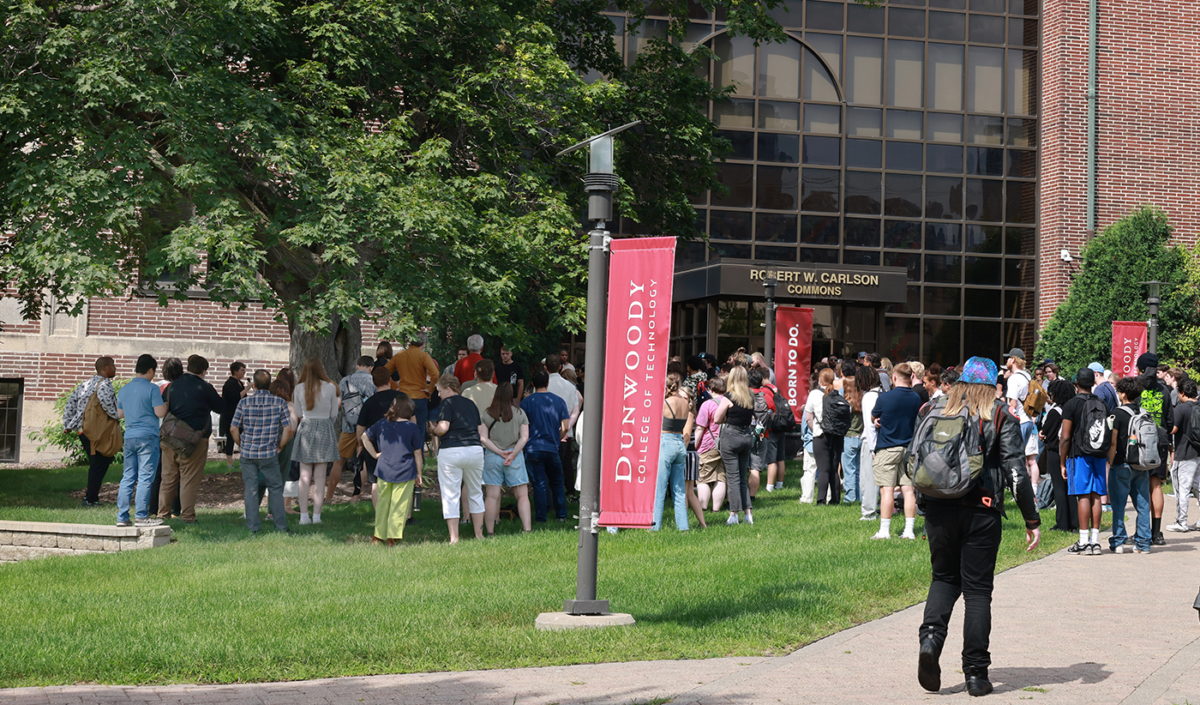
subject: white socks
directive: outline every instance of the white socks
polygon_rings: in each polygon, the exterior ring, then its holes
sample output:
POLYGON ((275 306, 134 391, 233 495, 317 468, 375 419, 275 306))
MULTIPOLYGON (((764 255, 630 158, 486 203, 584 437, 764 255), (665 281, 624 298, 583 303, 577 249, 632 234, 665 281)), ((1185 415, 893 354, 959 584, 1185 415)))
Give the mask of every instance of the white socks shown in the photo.
POLYGON ((731 512, 727 521, 727 525, 736 525, 739 523, 739 519, 737 513, 731 512))
POLYGON ((904 535, 914 535, 915 518, 905 518, 905 524, 904 535))
POLYGON ((772 492, 775 490, 775 486, 770 484, 767 484, 765 488, 767 492, 772 492))
POLYGON ((1099 540, 1099 530, 1096 528, 1092 528, 1090 531, 1090 539, 1089 543, 1094 544, 1098 544, 1099 540))
POLYGON ((881 518, 880 523, 880 528, 879 532, 882 534, 889 534, 890 536, 892 518, 887 518, 885 519, 881 518))
POLYGON ((784 482, 780 481, 775 483, 774 487, 776 488, 774 489, 782 489, 783 487, 783 483, 784 482))
POLYGON ((1081 528, 1079 531, 1079 544, 1084 545, 1089 545, 1089 533, 1088 529, 1081 528))
POLYGON ((314 513, 312 517, 312 524, 321 524, 321 513, 314 513))
POLYGON ((306 512, 301 512, 300 519, 300 525, 307 525, 312 523, 308 512, 304 511, 306 512))

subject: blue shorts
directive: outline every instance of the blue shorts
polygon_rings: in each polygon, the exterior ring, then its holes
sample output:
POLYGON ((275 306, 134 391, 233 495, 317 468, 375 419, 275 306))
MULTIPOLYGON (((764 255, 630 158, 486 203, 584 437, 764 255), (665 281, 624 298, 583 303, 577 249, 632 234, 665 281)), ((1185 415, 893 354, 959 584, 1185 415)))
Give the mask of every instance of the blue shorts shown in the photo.
POLYGON ((524 453, 518 453, 509 466, 505 466, 502 457, 484 448, 483 485, 505 486, 510 488, 529 483, 528 475, 525 466, 524 453))
POLYGON ((1091 493, 1102 495, 1107 494, 1106 471, 1106 459, 1089 456, 1080 456, 1067 459, 1067 478, 1069 495, 1085 495, 1091 493))

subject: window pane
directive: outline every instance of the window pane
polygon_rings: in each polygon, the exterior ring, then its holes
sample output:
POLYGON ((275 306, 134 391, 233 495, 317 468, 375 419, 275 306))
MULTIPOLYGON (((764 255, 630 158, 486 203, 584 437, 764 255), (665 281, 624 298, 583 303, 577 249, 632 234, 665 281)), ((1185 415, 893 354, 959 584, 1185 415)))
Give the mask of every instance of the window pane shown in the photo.
POLYGON ((826 34, 809 32, 805 34, 805 40, 825 61, 835 78, 841 78, 842 35, 826 34))
POLYGON ((845 209, 846 213, 877 215, 881 214, 881 174, 877 172, 861 172, 847 171, 845 178, 845 209))
MULTIPOLYGON (((939 177, 929 176, 926 180, 926 217, 949 220, 960 220, 962 216, 962 182, 960 178, 939 177)), ((962 250, 957 231, 955 233, 956 250, 962 250)))
POLYGON ((896 313, 905 314, 921 314, 921 286, 907 286, 907 300, 902 303, 896 303, 885 305, 885 313, 890 314, 896 313))
POLYGON ((932 141, 953 142, 963 142, 963 119, 961 115, 954 114, 928 113, 927 118, 927 129, 929 137, 932 141))
POLYGON ((759 101, 759 112, 758 127, 762 129, 795 131, 799 131, 800 104, 769 101, 759 101))
POLYGON ((929 315, 954 316, 960 315, 960 304, 961 290, 957 288, 930 286, 925 286, 924 291, 924 314, 929 315))
POLYGON ((921 249, 921 223, 912 221, 887 221, 884 230, 884 247, 891 249, 906 249, 917 250, 921 249))
POLYGON ((811 248, 801 247, 801 262, 806 262, 826 264, 835 264, 839 263, 839 250, 835 249, 811 248))
POLYGON ((796 99, 800 98, 800 57, 802 45, 794 41, 787 41, 783 43, 762 43, 758 75, 758 95, 775 98, 796 99))
POLYGON ((718 179, 729 191, 728 195, 720 196, 714 190, 712 201, 713 205, 737 207, 752 207, 752 195, 753 169, 752 165, 730 164, 717 164, 718 179))
POLYGON ((1003 220, 1002 208, 1003 188, 1001 181, 974 179, 967 179, 967 192, 966 215, 968 220, 998 222, 1003 220))
POLYGON ((1003 150, 998 148, 966 147, 966 173, 973 174, 995 176, 1003 176, 1003 150))
POLYGON ((715 256, 709 259, 731 258, 738 259, 751 259, 752 255, 751 244, 737 244, 716 242, 712 244, 715 256))
POLYGON ((734 86, 735 92, 740 95, 753 95, 755 54, 755 47, 752 39, 744 36, 733 37, 727 33, 713 38, 713 50, 719 60, 714 66, 714 81, 717 87, 734 86))
POLYGON ((965 257, 966 278, 969 283, 979 285, 1001 285, 1002 260, 998 258, 978 257, 965 257))
POLYGON ((965 37, 966 21, 966 15, 958 13, 930 12, 929 21, 929 38, 956 41, 963 41, 965 37))
POLYGON ((762 242, 795 243, 797 238, 797 221, 795 215, 761 213, 757 215, 755 241, 762 242))
POLYGON ((963 351, 964 359, 974 356, 986 357, 996 359, 1006 350, 1002 350, 1001 337, 1001 324, 997 322, 971 321, 964 321, 963 351))
POLYGON ((772 261, 787 262, 797 262, 797 247, 755 246, 755 259, 772 261))
POLYGON ((1009 287, 1034 287, 1034 279, 1035 269, 1033 260, 1005 258, 1005 285, 1009 287))
POLYGON ((973 47, 969 53, 968 78, 968 110, 972 111, 998 113, 1002 112, 1003 82, 1003 68, 1004 50, 997 48, 973 47))
POLYGON ((874 8, 853 3, 847 3, 847 22, 849 31, 868 34, 883 34, 885 30, 885 10, 881 7, 874 8))
POLYGON ((932 7, 948 9, 961 10, 966 9, 966 0, 930 0, 930 6, 932 7))
POLYGON ((1010 118, 1008 121, 1008 138, 1007 145, 1012 146, 1031 147, 1036 146, 1036 120, 1010 118))
POLYGON ((914 252, 890 252, 884 251, 883 262, 884 266, 890 266, 907 267, 908 281, 915 282, 919 282, 921 275, 921 268, 922 258, 921 254, 914 252))
POLYGON ((1006 318, 1029 319, 1035 318, 1035 297, 1034 292, 1026 291, 1006 290, 1004 296, 1004 303, 1003 316, 1006 318))
POLYGON ((1036 231, 1032 228, 1025 228, 1009 227, 1006 231, 1006 250, 1009 255, 1021 255, 1032 256, 1036 254, 1036 231))
POLYGON ((910 41, 888 40, 887 72, 887 104, 892 106, 918 108, 922 108, 924 64, 924 43, 910 41))
POLYGON ((880 347, 881 355, 889 357, 894 360, 904 360, 919 354, 919 341, 920 319, 914 318, 895 318, 885 315, 884 324, 884 339, 880 347))
POLYGON ((852 250, 843 250, 843 263, 848 265, 871 266, 879 266, 881 259, 880 251, 852 250))
MULTIPOLYGON (((967 252, 994 254, 1000 254, 1002 242, 1001 235, 1001 230, 999 226, 967 225, 965 244, 967 252)), ((983 283, 973 281, 970 276, 970 261, 968 261, 968 281, 974 283, 983 283)))
POLYGON ((847 166, 854 167, 878 169, 882 167, 882 142, 871 140, 857 140, 849 139, 846 146, 846 156, 847 166))
POLYGON ((956 252, 962 252, 961 224, 953 223, 927 223, 925 230, 925 250, 956 252))
POLYGON ((887 142, 887 169, 893 170, 922 171, 922 163, 923 149, 921 143, 887 142))
POLYGON ((796 210, 799 169, 795 167, 781 167, 759 166, 758 171, 757 196, 757 207, 775 210, 796 210))
POLYGON ((627 55, 627 64, 632 65, 637 55, 648 47, 650 39, 666 37, 667 21, 661 20, 645 20, 635 34, 630 34, 628 38, 627 55))
POLYGON ((978 42, 992 44, 1004 44, 1005 18, 974 15, 970 17, 970 41, 974 43, 978 42))
POLYGON ((710 238, 716 240, 751 240, 751 213, 739 211, 724 211, 712 210, 710 220, 710 238))
POLYGON ((682 243, 676 250, 676 266, 683 266, 701 263, 705 261, 707 248, 705 244, 701 242, 682 243))
POLYGON ((923 140, 923 113, 919 111, 887 110, 887 138, 923 140))
POLYGON ((834 85, 834 81, 828 69, 816 56, 812 51, 804 49, 804 59, 803 89, 804 99, 833 102, 837 102, 840 100, 834 85))
POLYGON ((929 43, 928 48, 929 63, 927 82, 929 93, 928 107, 932 109, 962 111, 963 73, 964 58, 962 45, 956 45, 929 43))
POLYGON ((841 107, 836 105, 821 105, 807 104, 804 108, 804 132, 837 135, 841 133, 840 125, 841 121, 841 107))
POLYGON ((938 255, 926 254, 925 259, 925 281, 937 283, 961 283, 961 271, 962 257, 955 255, 938 255))
POLYGON ((882 110, 866 108, 847 108, 847 136, 854 137, 882 137, 882 110))
MULTIPOLYGON (((883 68, 883 40, 860 37, 847 37, 846 78, 846 96, 849 103, 855 104, 878 105, 882 103, 883 68)), ((882 17, 883 9, 866 8, 882 17)))
POLYGON ((1008 150, 1008 176, 1023 177, 1031 178, 1036 177, 1036 153, 1032 151, 1018 150, 1008 150))
POLYGON ((731 142, 731 150, 726 156, 727 159, 743 160, 752 161, 754 158, 754 132, 749 132, 726 130, 720 130, 717 135, 728 140, 731 142))
POLYGON ((959 358, 961 322, 956 320, 923 319, 923 325, 922 360, 931 364, 935 362, 944 366, 954 365, 962 361, 959 358))
POLYGON ((803 139, 803 163, 809 165, 840 166, 841 140, 836 137, 821 137, 806 135, 803 139))
POLYGON ((799 136, 795 134, 788 134, 758 133, 758 159, 761 161, 799 163, 799 136))
POLYGON ((1008 114, 1029 115, 1036 113, 1036 51, 1008 50, 1008 57, 1007 110, 1008 114))
POLYGON ((1003 119, 998 117, 971 115, 967 119, 967 143, 1002 145, 1003 137, 1003 119))
POLYGON ((1008 181, 1007 186, 1007 199, 1006 216, 1007 222, 1016 223, 1027 223, 1031 224, 1036 222, 1036 184, 1032 182, 1022 182, 1008 181))
POLYGON ((873 219, 847 218, 845 228, 845 245, 849 247, 858 247, 879 248, 881 231, 879 221, 873 219))
POLYGON ((889 8, 889 35, 923 38, 925 34, 925 14, 923 10, 917 10, 894 8, 889 8))
POLYGON ((803 215, 801 219, 801 242, 805 244, 824 245, 830 245, 835 246, 839 244, 839 221, 838 217, 803 215))
POLYGON ((807 211, 839 212, 839 171, 805 168, 802 174, 802 194, 801 209, 807 211))
POLYGON ((911 217, 921 217, 922 189, 922 177, 918 175, 910 175, 888 174, 886 180, 885 214, 890 216, 911 217))
POLYGON ((1005 13, 1005 0, 971 0, 969 9, 973 12, 1005 13))
POLYGON ((1029 46, 1033 47, 1037 46, 1038 35, 1037 20, 1033 19, 1029 19, 1009 18, 1009 23, 1008 44, 1018 46, 1029 46))
POLYGON ((683 50, 690 52, 698 45, 701 40, 712 34, 712 25, 707 23, 689 22, 685 37, 680 45, 683 50))
POLYGON ((933 172, 962 174, 963 169, 963 147, 951 145, 942 145, 928 144, 926 150, 927 171, 933 172))
POLYGON ((994 318, 999 317, 1001 297, 1001 291, 997 289, 965 289, 964 315, 975 317, 987 317, 994 318))
POLYGON ((768 11, 771 17, 785 27, 798 28, 803 27, 803 5, 802 0, 783 0, 774 8, 768 11))
POLYGON ((845 5, 841 3, 823 2, 808 0, 807 5, 807 17, 806 28, 842 31, 843 27, 843 12, 845 5))
POLYGON ((720 128, 754 128, 754 100, 734 99, 731 100, 714 103, 714 121, 720 128))

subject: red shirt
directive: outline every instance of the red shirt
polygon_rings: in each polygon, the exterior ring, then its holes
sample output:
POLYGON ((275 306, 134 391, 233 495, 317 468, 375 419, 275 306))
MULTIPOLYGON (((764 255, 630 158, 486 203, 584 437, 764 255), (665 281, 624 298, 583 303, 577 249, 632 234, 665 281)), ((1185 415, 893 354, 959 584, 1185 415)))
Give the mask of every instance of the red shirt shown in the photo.
POLYGON ((475 379, 475 364, 484 358, 478 353, 469 353, 468 356, 457 362, 454 371, 455 377, 459 380, 460 384, 464 384, 469 381, 475 379))

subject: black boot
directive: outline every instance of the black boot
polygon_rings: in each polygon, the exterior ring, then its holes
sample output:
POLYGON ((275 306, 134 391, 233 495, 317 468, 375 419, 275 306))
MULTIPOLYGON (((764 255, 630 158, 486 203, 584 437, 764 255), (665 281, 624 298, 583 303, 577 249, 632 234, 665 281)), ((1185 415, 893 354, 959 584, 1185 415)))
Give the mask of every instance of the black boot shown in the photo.
POLYGON ((941 648, 931 636, 927 636, 921 640, 918 663, 918 680, 921 686, 928 691, 935 692, 940 691, 940 671, 939 660, 941 648))
POLYGON ((993 691, 993 685, 988 679, 987 668, 972 668, 968 667, 964 669, 964 674, 966 678, 966 685, 968 694, 975 697, 987 695, 993 691))

